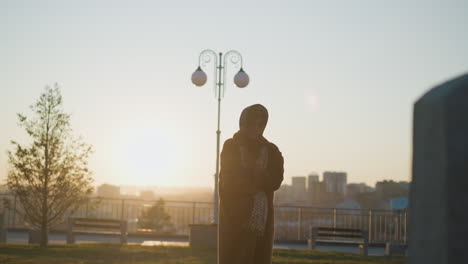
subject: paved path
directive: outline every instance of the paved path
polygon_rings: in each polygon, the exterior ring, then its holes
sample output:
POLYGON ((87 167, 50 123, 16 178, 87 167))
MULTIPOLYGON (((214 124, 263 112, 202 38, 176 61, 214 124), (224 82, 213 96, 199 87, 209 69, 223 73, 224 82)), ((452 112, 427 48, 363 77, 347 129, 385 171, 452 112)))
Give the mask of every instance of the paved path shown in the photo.
MULTIPOLYGON (((164 245, 168 246, 172 245, 177 246, 188 246, 188 241, 184 239, 162 240, 151 240, 147 238, 141 238, 129 237, 128 240, 129 244, 139 244, 145 246, 164 245)), ((87 243, 106 242, 119 243, 121 238, 115 236, 83 235, 76 235, 76 243, 87 243)), ((321 250, 339 252, 343 252, 359 254, 359 249, 357 246, 337 245, 318 245, 316 249, 321 250)), ((28 243, 28 234, 25 232, 8 232, 7 239, 8 243, 24 244, 28 243)), ((65 244, 66 238, 64 234, 51 234, 49 237, 49 244, 65 244)), ((307 249, 307 245, 303 244, 275 244, 273 248, 284 249, 307 249)), ((384 255, 385 251, 384 248, 376 247, 369 247, 369 255, 384 255)))

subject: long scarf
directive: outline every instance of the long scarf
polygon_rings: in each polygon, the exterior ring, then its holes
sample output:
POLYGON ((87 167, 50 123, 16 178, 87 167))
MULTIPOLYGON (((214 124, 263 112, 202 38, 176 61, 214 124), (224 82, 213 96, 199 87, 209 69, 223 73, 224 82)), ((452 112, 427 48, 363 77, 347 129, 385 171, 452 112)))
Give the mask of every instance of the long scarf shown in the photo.
MULTIPOLYGON (((268 213, 268 200, 265 191, 259 191, 254 194, 253 199, 253 204, 247 224, 247 229, 250 231, 255 233, 260 236, 264 235, 268 213)), ((268 164, 268 149, 266 144, 261 144, 254 166, 259 169, 266 169, 268 164)), ((248 163, 247 159, 251 155, 248 155, 249 148, 245 145, 241 145, 240 148, 242 166, 247 169, 248 163)))
MULTIPOLYGON (((249 139, 237 132, 236 136, 241 139, 240 149, 242 165, 246 170, 250 161, 255 157, 255 162, 253 165, 254 169, 266 169, 268 164, 268 149, 267 140, 262 136, 256 140, 249 139)), ((255 233, 260 236, 264 235, 268 213, 268 200, 265 191, 258 191, 253 195, 252 208, 247 223, 247 229, 255 233)), ((248 107, 243 110, 240 117, 239 124, 240 128, 245 127, 256 126, 262 130, 262 134, 268 121, 268 110, 262 105, 256 104, 248 107)), ((254 184, 254 179, 251 183, 254 184)))

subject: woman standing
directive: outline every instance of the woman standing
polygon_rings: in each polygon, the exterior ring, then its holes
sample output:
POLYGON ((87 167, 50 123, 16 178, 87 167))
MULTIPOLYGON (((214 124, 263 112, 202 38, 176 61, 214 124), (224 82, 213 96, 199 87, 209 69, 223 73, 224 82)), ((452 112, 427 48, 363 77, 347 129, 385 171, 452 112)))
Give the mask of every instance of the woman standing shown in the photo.
POLYGON ((273 192, 279 188, 283 179, 283 158, 278 148, 262 136, 268 120, 268 111, 264 106, 257 104, 247 107, 242 111, 239 123, 240 129, 233 137, 225 141, 221 155, 221 168, 219 182, 220 211, 219 215, 218 264, 271 264, 274 229, 273 192))

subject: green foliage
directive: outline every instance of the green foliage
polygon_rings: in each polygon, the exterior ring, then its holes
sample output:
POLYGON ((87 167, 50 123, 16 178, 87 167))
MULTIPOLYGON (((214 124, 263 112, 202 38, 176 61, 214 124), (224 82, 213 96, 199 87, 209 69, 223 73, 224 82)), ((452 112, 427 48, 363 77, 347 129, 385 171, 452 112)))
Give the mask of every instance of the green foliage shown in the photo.
POLYGON ((147 210, 143 211, 138 220, 139 227, 146 229, 151 229, 157 232, 162 232, 169 233, 174 232, 174 228, 171 219, 170 215, 166 212, 165 207, 165 201, 161 198, 153 205, 147 210))
POLYGON ((32 113, 31 117, 18 113, 19 126, 24 128, 31 140, 30 144, 21 144, 12 140, 14 151, 8 151, 9 167, 7 186, 18 198, 22 207, 17 210, 27 221, 31 225, 44 231, 60 221, 65 213, 72 213, 81 205, 86 202, 93 190, 91 185, 92 181, 88 167, 87 159, 92 151, 91 146, 83 143, 81 139, 72 137, 70 125, 70 115, 63 112, 63 101, 57 84, 52 88, 47 86, 36 103, 30 107, 32 113))

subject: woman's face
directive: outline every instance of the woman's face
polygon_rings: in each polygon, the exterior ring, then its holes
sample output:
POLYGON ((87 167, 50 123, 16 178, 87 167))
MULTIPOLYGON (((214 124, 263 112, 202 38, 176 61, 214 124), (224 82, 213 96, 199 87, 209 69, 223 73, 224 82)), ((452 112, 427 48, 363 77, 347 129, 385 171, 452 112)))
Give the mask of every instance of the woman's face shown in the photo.
POLYGON ((252 125, 246 127, 242 127, 241 130, 243 130, 249 138, 256 139, 260 137, 263 133, 264 128, 263 127, 261 120, 257 120, 254 125, 253 123, 252 125))

